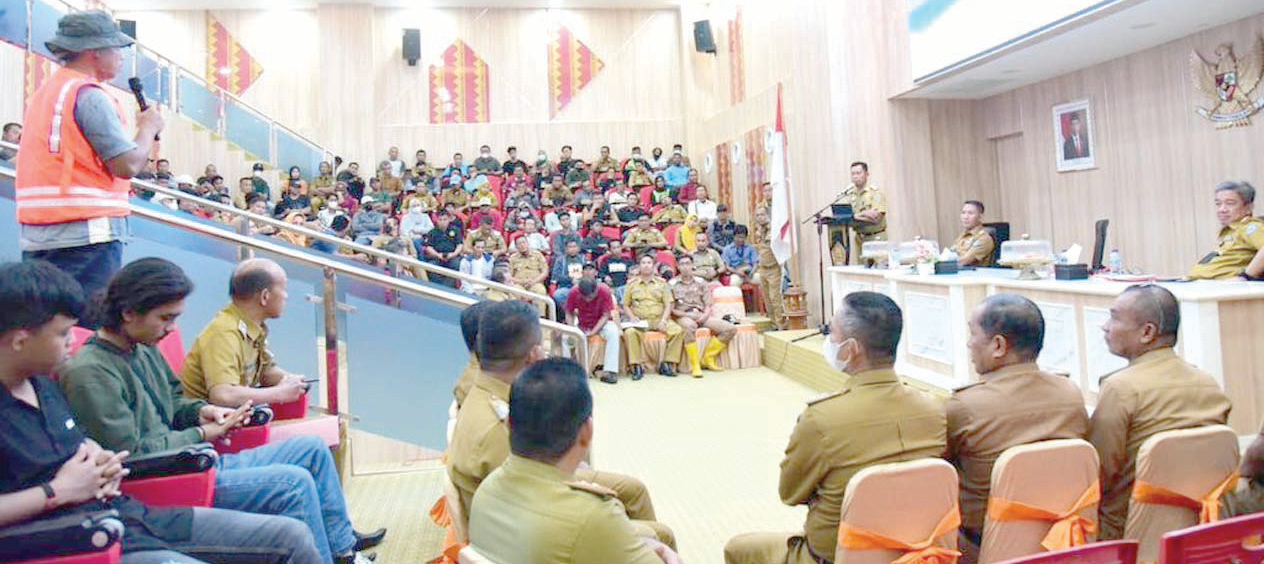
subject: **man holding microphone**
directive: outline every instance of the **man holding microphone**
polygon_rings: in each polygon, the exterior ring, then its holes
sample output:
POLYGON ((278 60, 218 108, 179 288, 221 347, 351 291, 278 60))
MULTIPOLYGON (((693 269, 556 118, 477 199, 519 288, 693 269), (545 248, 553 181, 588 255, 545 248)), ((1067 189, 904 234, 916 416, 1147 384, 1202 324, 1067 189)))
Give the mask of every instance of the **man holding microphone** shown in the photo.
POLYGON ((74 276, 89 296, 105 287, 112 274, 121 268, 121 255, 129 207, 130 179, 143 169, 165 122, 156 104, 136 114, 136 135, 127 135, 123 108, 102 86, 120 73, 124 59, 122 50, 134 42, 121 32, 116 22, 104 11, 85 11, 68 14, 59 20, 56 35, 44 44, 64 63, 30 98, 24 120, 25 132, 19 149, 15 187, 17 214, 21 225, 20 244, 24 259, 42 258, 74 276))

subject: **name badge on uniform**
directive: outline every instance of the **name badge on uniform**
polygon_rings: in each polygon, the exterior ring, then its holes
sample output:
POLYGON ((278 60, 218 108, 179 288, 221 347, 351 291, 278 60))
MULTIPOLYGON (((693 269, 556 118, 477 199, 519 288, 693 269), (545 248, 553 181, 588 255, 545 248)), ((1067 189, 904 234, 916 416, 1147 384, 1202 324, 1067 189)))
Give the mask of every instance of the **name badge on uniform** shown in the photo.
POLYGON ((614 263, 612 262, 607 265, 608 270, 613 273, 616 272, 626 272, 627 268, 626 264, 620 263, 614 263))

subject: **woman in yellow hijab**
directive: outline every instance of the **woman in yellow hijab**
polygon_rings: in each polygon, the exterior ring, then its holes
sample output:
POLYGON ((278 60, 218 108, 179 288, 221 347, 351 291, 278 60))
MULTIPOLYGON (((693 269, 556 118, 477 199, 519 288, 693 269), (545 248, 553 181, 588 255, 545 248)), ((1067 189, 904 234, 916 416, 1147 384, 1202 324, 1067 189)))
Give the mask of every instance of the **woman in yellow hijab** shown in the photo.
POLYGON ((678 255, 692 253, 696 248, 696 234, 703 230, 699 225, 698 217, 694 214, 687 215, 685 221, 676 232, 675 242, 673 249, 678 255))

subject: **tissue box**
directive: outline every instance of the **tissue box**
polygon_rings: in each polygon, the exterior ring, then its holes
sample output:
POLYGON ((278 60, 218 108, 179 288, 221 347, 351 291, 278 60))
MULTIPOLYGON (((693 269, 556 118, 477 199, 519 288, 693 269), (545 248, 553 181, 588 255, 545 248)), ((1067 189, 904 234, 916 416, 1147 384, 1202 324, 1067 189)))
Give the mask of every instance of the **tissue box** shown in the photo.
POLYGON ((1058 264, 1054 265, 1054 269, 1055 279, 1060 280, 1083 280, 1089 278, 1089 272, 1088 265, 1081 263, 1077 264, 1058 264))
POLYGON ((959 265, 958 261, 940 261, 935 263, 935 274, 957 274, 959 270, 959 265))

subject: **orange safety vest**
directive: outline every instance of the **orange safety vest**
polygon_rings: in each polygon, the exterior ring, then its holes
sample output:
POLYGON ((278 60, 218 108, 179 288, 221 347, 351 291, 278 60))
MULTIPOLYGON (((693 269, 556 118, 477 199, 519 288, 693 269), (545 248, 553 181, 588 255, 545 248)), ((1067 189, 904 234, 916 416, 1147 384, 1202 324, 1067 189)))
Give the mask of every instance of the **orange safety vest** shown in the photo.
MULTIPOLYGON (((79 90, 86 87, 102 87, 101 83, 88 75, 66 68, 60 68, 31 97, 24 120, 24 133, 18 153, 15 193, 18 219, 21 224, 52 224, 108 217, 127 216, 130 212, 128 199, 131 180, 113 176, 104 160, 99 157, 74 119, 74 109, 79 90)), ((125 120, 121 107, 114 101, 121 120, 125 120)))

